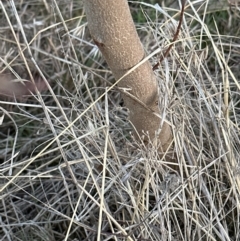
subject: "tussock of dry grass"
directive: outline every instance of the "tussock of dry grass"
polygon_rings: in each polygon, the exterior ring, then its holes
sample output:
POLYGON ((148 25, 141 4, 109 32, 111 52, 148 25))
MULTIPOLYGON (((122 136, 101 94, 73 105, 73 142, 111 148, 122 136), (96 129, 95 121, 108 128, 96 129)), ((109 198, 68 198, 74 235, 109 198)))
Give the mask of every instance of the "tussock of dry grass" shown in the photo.
MULTIPOLYGON (((11 0, 1 4, 0 18, 1 22, 1 71, 15 71, 22 78, 34 79, 39 77, 45 84, 49 83, 48 90, 20 100, 2 98, 0 102, 2 121, 0 128, 1 187, 0 212, 0 240, 42 240, 46 241, 73 240, 213 240, 229 241, 240 239, 240 178, 239 149, 240 145, 239 132, 240 125, 239 80, 240 41, 238 36, 220 35, 217 24, 213 32, 201 21, 204 17, 197 14, 185 14, 180 36, 169 56, 164 60, 156 73, 159 77, 160 105, 163 117, 171 124, 174 136, 174 148, 179 166, 179 172, 173 172, 166 164, 166 159, 160 158, 154 147, 146 149, 134 143, 130 134, 131 126, 127 119, 127 111, 122 105, 121 97, 116 87, 112 87, 113 79, 97 49, 93 44, 89 35, 81 3, 77 1, 15 1, 11 0), (7 15, 11 24, 7 24, 7 15)), ((146 16, 148 22, 137 26, 144 45, 154 64, 171 39, 178 23, 163 10, 165 21, 161 19, 159 14, 157 22, 146 16)), ((239 13, 237 7, 235 13, 239 13)))

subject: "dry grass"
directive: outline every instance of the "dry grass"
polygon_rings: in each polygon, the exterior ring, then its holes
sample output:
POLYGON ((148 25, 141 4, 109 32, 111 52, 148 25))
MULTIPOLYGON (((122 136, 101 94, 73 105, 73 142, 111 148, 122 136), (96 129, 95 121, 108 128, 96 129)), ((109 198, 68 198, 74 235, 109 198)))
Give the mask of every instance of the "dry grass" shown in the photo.
MULTIPOLYGON (((200 16, 192 4, 193 15, 185 14, 180 36, 169 56, 163 61, 158 72, 161 109, 163 114, 172 125, 174 136, 174 146, 179 166, 179 172, 173 172, 167 167, 166 162, 153 148, 145 149, 135 144, 130 135, 131 126, 127 119, 127 111, 122 105, 121 97, 116 87, 112 86, 113 78, 104 61, 89 36, 81 1, 69 0, 47 1, 43 0, 25 1, 9 1, 0 2, 1 71, 16 72, 16 77, 34 81, 39 78, 47 86, 47 90, 29 97, 1 99, 0 154, 1 161, 0 192, 0 241, 36 240, 55 241, 64 240, 72 241, 93 240, 172 240, 196 240, 221 241, 240 240, 240 145, 239 130, 240 126, 239 79, 240 43, 239 30, 235 25, 231 25, 232 35, 222 35, 217 23, 214 27, 214 31, 204 24, 205 15, 200 16)), ((137 26, 144 45, 151 61, 155 63, 163 49, 169 44, 177 24, 177 16, 169 16, 163 8, 163 13, 154 20, 146 16, 147 22, 137 26)), ((239 23, 239 9, 235 8, 232 18, 239 23)), ((141 4, 135 3, 134 7, 140 8, 141 4)))

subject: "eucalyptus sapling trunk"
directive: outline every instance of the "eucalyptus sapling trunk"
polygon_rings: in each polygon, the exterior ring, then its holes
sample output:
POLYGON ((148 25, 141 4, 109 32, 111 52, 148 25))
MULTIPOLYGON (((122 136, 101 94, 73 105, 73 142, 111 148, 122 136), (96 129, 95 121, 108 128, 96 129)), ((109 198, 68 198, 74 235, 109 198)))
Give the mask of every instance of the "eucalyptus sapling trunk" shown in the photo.
MULTIPOLYGON (((139 38, 133 22, 127 0, 83 0, 89 29, 92 37, 95 43, 99 48, 111 70, 117 80, 133 67, 143 60, 145 56, 144 50, 139 38)), ((161 124, 161 119, 153 112, 160 114, 158 103, 159 98, 158 91, 157 81, 149 61, 146 61, 125 77, 118 83, 118 87, 123 88, 128 91, 128 94, 123 94, 124 104, 129 110, 129 119, 135 128, 137 136, 141 136, 145 133, 145 141, 155 142, 157 140, 160 145, 160 151, 166 151, 173 140, 170 126, 166 123, 161 124), (161 127, 161 132, 156 137, 156 132, 158 134, 161 127)))

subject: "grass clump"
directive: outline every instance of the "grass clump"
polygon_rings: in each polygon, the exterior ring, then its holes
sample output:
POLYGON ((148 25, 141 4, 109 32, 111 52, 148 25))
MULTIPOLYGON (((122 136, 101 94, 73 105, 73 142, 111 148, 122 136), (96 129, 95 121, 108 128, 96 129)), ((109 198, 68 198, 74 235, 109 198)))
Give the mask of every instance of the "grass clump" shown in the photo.
MULTIPOLYGON (((167 165, 167 161, 153 148, 145 149, 133 141, 131 134, 131 126, 127 118, 128 111, 122 105, 122 99, 116 87, 110 89, 114 80, 99 52, 89 35, 81 1, 54 1, 50 3, 40 0, 33 1, 8 1, 1 4, 1 57, 1 73, 16 72, 20 79, 37 80, 44 86, 41 92, 33 92, 18 98, 1 96, 0 105, 1 110, 0 177, 1 187, 0 214, 0 240, 67 240, 71 241, 92 240, 240 240, 240 226, 240 177, 239 130, 240 126, 239 85, 239 36, 233 34, 240 32, 236 23, 240 20, 237 14, 232 15, 231 35, 227 29, 220 29, 216 19, 208 26, 209 15, 198 15, 197 11, 185 14, 179 37, 169 55, 164 59, 156 73, 159 79, 160 104, 162 115, 166 115, 172 127, 174 138, 174 148, 179 166, 179 172, 172 171, 167 165)), ((144 14, 146 22, 135 23, 148 54, 152 54, 151 60, 154 65, 158 60, 161 53, 170 42, 176 29, 179 10, 171 9, 177 15, 167 14, 168 7, 161 8, 161 14, 150 4, 148 8, 151 16, 144 14)), ((132 7, 140 11, 142 3, 136 2, 132 7)))

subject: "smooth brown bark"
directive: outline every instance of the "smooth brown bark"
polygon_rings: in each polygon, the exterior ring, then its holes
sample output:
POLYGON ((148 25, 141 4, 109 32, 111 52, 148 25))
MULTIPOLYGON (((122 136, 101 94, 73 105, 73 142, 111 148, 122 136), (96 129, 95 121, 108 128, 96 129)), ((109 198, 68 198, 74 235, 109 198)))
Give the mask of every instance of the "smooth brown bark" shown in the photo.
MULTIPOLYGON (((88 26, 92 37, 95 43, 99 48, 113 73, 116 79, 120 78, 129 70, 145 58, 144 50, 137 33, 132 19, 128 4, 126 0, 84 0, 84 5, 88 22, 88 26)), ((124 94, 123 96, 124 102, 130 113, 129 118, 140 136, 147 132, 152 142, 156 136, 157 131, 161 128, 161 133, 157 138, 161 145, 163 152, 167 149, 172 140, 172 136, 170 126, 165 123, 160 127, 161 119, 152 113, 154 112, 159 113, 158 102, 158 92, 157 81, 149 61, 148 60, 119 82, 118 86, 122 88, 127 88, 131 94, 149 108, 146 108, 128 95, 124 94)))

